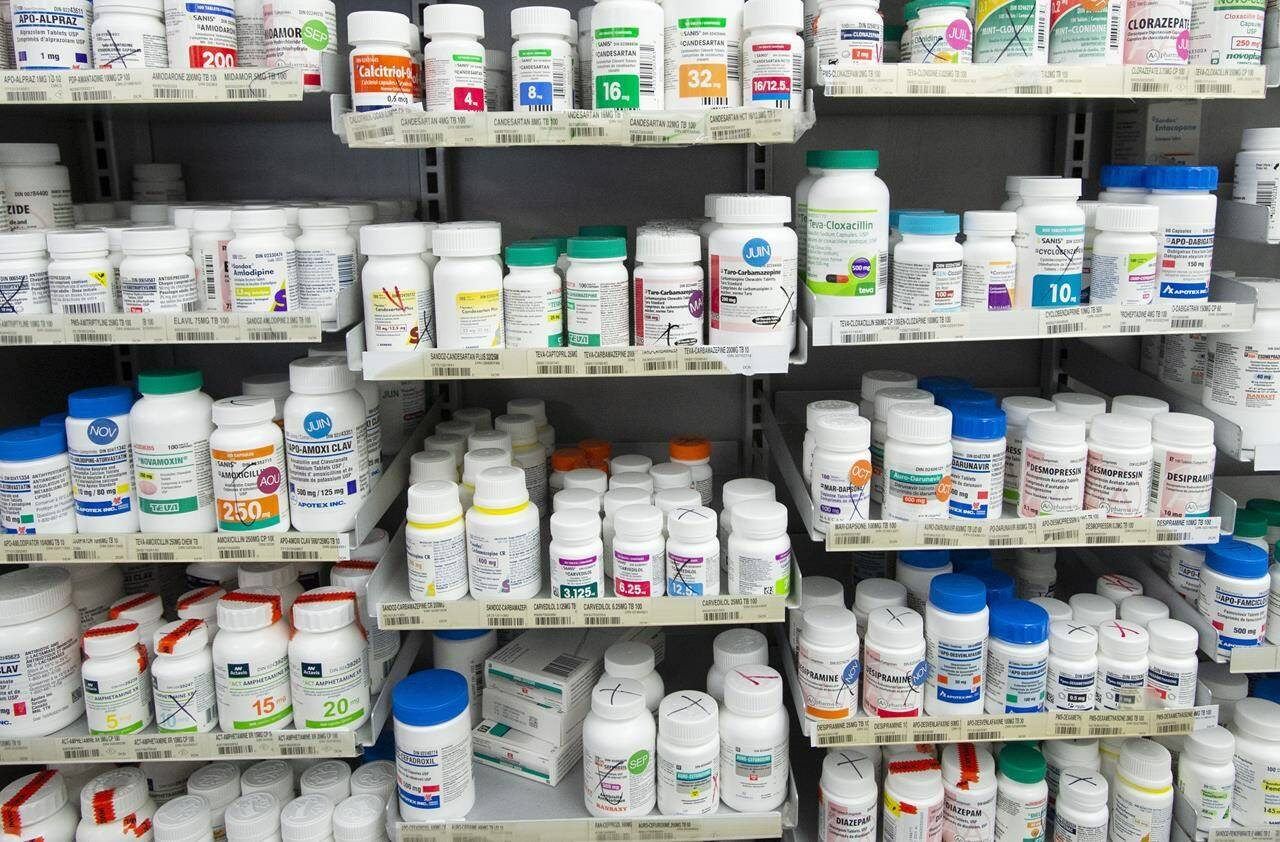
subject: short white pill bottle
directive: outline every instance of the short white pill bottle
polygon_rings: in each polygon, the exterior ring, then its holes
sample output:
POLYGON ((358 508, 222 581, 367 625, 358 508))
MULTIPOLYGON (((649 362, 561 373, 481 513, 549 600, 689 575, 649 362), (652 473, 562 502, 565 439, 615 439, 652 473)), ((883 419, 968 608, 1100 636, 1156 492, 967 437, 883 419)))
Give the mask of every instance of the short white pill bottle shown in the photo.
POLYGON ((1149 421, 1137 416, 1107 413, 1095 416, 1089 426, 1083 509, 1088 510, 1103 510, 1108 518, 1134 519, 1146 516, 1150 492, 1152 451, 1149 421))
POLYGON ((906 605, 915 611, 922 612, 928 600, 931 582, 937 576, 953 572, 949 550, 903 550, 898 553, 895 566, 895 580, 903 585, 907 591, 906 605))
POLYGON ((994 839, 997 820, 997 776, 996 763, 987 747, 968 742, 945 745, 941 753, 940 760, 944 793, 942 838, 946 840, 994 839))
POLYGON ((923 620, 917 612, 905 607, 879 607, 871 611, 866 622, 862 674, 862 706, 868 716, 886 718, 915 717, 920 715, 928 671, 923 620))
POLYGON ((582 745, 585 807, 590 815, 606 817, 644 816, 652 810, 656 802, 656 730, 654 719, 645 704, 646 694, 642 684, 633 680, 604 676, 591 692, 591 709, 583 723, 582 745))
POLYGON ((903 239, 894 247, 893 258, 892 311, 896 313, 911 312, 956 312, 962 308, 963 272, 963 247, 955 240, 959 230, 959 218, 954 214, 908 214, 900 218, 899 226, 903 239))
POLYGON ((147 827, 156 812, 156 804, 149 794, 146 777, 138 768, 125 766, 115 768, 97 775, 81 789, 79 798, 81 819, 76 836, 89 842, 112 842, 138 837, 137 827, 147 827))
MULTIPOLYGON (((528 241, 509 244, 504 252, 509 273, 503 278, 502 297, 505 348, 535 348, 562 347, 564 343, 563 279, 555 269, 557 256, 554 244, 540 241, 528 241)), ((526 10, 517 8, 513 13, 526 10)))
POLYGON ((986 311, 1003 311, 1012 309, 1016 285, 1016 249, 1012 239, 1016 231, 1016 214, 1010 211, 966 211, 963 215, 963 228, 965 235, 963 246, 962 289, 962 305, 965 310, 986 311))
POLYGON ((1021 474, 1021 462, 1027 422, 1032 414, 1055 411, 1052 402, 1041 398, 1026 396, 1011 396, 1002 399, 1001 406, 1006 415, 1006 451, 1004 481, 1004 501, 1013 508, 1017 507, 1019 500, 1019 489, 1021 474))
POLYGON ((962 574, 946 574, 932 579, 925 618, 928 676, 925 695, 925 713, 931 716, 982 713, 984 705, 983 679, 985 670, 989 615, 985 585, 979 580, 962 574))
POLYGON ((109 620, 88 629, 84 634, 83 647, 85 658, 81 671, 84 688, 87 726, 90 734, 126 734, 140 731, 152 723, 151 683, 147 650, 139 641, 139 623, 132 620, 109 620))
POLYGON ((718 596, 721 590, 720 575, 721 547, 717 537, 718 525, 716 512, 707 506, 678 506, 667 515, 666 574, 666 594, 670 596, 718 596))
POLYGON ((743 42, 742 53, 743 105, 802 111, 805 85, 804 41, 797 33, 804 28, 804 4, 798 0, 748 0, 743 7, 743 42))
POLYGON ((214 532, 216 525, 211 462, 208 441, 212 431, 212 399, 202 392, 203 375, 192 369, 165 369, 140 372, 136 383, 142 398, 133 405, 129 416, 135 481, 139 499, 139 520, 143 532, 214 532))
POLYGON ((861 649, 855 616, 843 606, 819 605, 808 609, 804 613, 797 652, 797 672, 807 718, 812 721, 848 719, 857 712, 861 663, 859 657, 861 649))
POLYGON ((428 481, 411 485, 408 491, 407 519, 405 537, 410 599, 416 601, 440 600, 447 601, 459 599, 468 592, 465 527, 456 483, 448 481, 428 481))
POLYGON ((208 732, 217 724, 216 694, 210 647, 210 631, 202 620, 186 619, 167 623, 156 630, 153 637, 155 657, 151 665, 152 696, 155 707, 157 730, 163 733, 208 732))
POLYGON ((359 272, 362 287, 366 350, 409 352, 435 346, 434 305, 431 274, 420 254, 426 249, 427 232, 419 223, 391 223, 361 226, 359 234, 359 254, 367 260, 359 272))
POLYGON ((1146 631, 1136 624, 1112 619, 1099 625, 1098 687, 1097 710, 1132 710, 1144 708, 1146 702, 1146 688, 1150 639, 1146 631))
POLYGON ((1179 797, 1175 799, 1175 817, 1181 827, 1194 828, 1196 832, 1208 833, 1214 829, 1231 826, 1231 809, 1236 780, 1236 768, 1234 762, 1237 738, 1229 731, 1219 725, 1193 732, 1183 738, 1181 751, 1177 761, 1176 788, 1179 797))
POLYGON ((540 592, 542 585, 540 521, 538 508, 530 503, 522 469, 512 466, 486 468, 477 478, 474 502, 465 514, 469 587, 471 596, 478 600, 531 599, 540 592))
POLYGON ((1214 626, 1216 639, 1215 658, 1229 659, 1234 648, 1262 645, 1264 640, 1271 582, 1265 550, 1239 540, 1225 538, 1216 543, 1207 546, 1204 564, 1200 573, 1200 587, 1197 599, 1197 611, 1214 626))
POLYGON ((1137 842, 1144 840, 1169 839, 1172 824, 1174 797, 1172 767, 1172 758, 1168 749, 1150 739, 1135 738, 1126 740, 1122 745, 1111 796, 1111 811, 1109 833, 1109 842, 1137 842))
POLYGON ((41 425, 7 430, 0 434, 0 480, 4 485, 3 507, 0 511, 0 525, 6 533, 20 535, 74 533, 76 526, 71 475, 66 450, 66 437, 62 427, 41 425))
POLYGON ((644 598, 664 595, 666 570, 665 541, 663 534, 663 514, 655 505, 640 504, 621 507, 612 517, 613 531, 611 546, 612 573, 615 597, 644 598))
POLYGON ((512 463, 522 469, 531 502, 541 511, 547 511, 548 493, 548 483, 546 469, 548 454, 538 438, 536 419, 530 415, 511 413, 496 416, 493 423, 496 430, 509 434, 512 442, 512 463))
POLYGON ((848 400, 836 399, 825 399, 809 402, 805 408, 805 433, 802 444, 801 473, 807 485, 811 481, 814 453, 817 447, 816 434, 818 421, 825 415, 840 413, 858 415, 859 411, 858 405, 848 400))
POLYGON ((51 567, 32 567, 0 575, 0 627, 3 631, 3 641, 0 645, 0 661, 14 665, 13 669, 0 678, 0 715, 7 721, 6 734, 15 737, 48 735, 72 723, 85 712, 81 681, 80 621, 78 612, 72 603, 72 580, 66 569, 51 567))
POLYGON ((1107 779, 1097 770, 1079 766, 1071 766, 1061 770, 1057 777, 1057 793, 1051 817, 1054 831, 1053 842, 1082 842, 1099 841, 1106 838, 1109 821, 1108 797, 1109 789, 1107 779))
POLYGON ((694 232, 652 229, 639 232, 636 239, 636 266, 633 274, 634 344, 638 346, 695 346, 704 344, 706 307, 704 276, 701 263, 702 251, 700 238, 694 232))
POLYGON ((393 108, 421 109, 415 97, 418 80, 410 39, 417 40, 417 31, 403 14, 381 11, 357 11, 347 15, 347 39, 351 49, 349 60, 351 84, 351 105, 357 113, 393 108))
POLYGON ((318 311, 322 320, 327 323, 338 323, 343 314, 357 312, 359 289, 356 285, 356 241, 348 232, 350 213, 344 206, 302 207, 298 212, 298 222, 302 233, 294 239, 296 251, 296 298, 289 302, 290 309, 301 311, 318 311))
POLYGON ((986 662, 985 711, 990 714, 1013 713, 1035 713, 1045 709, 1047 680, 1047 665, 1050 649, 1048 641, 1048 614, 1043 608, 1025 600, 1005 599, 994 602, 989 609, 990 636, 986 662))
POLYGON ((429 112, 477 112, 486 110, 485 93, 485 51, 480 42, 484 35, 484 13, 480 7, 462 4, 441 4, 437 7, 423 10, 422 21, 423 34, 430 40, 423 51, 424 97, 425 110, 429 112))
POLYGON ((872 472, 870 449, 870 422, 853 412, 826 414, 818 419, 814 436, 816 444, 810 490, 814 506, 813 527, 816 532, 825 534, 830 524, 865 521, 870 518, 870 491, 872 472))
POLYGON ((513 40, 510 59, 511 69, 512 107, 517 112, 565 111, 573 107, 573 61, 571 43, 571 17, 567 10, 546 6, 528 6, 511 10, 510 29, 513 40))
POLYGON ((1025 518, 1074 513, 1082 511, 1088 450, 1084 420, 1056 411, 1033 414, 1028 418, 1019 473, 1018 516, 1025 518))
POLYGON ((293 633, 289 641, 290 683, 295 725, 300 729, 357 730, 370 716, 370 691, 368 643, 366 634, 358 619, 358 606, 355 591, 327 585, 307 591, 294 601, 291 613, 293 633))
POLYGON ((789 726, 787 714, 782 705, 783 687, 782 677, 772 668, 759 664, 745 664, 727 671, 724 683, 724 698, 719 721, 721 748, 721 801, 737 811, 753 812, 777 809, 786 799, 789 770, 789 726))
POLYGON ((768 661, 768 643, 763 634, 753 629, 745 628, 733 628, 720 633, 713 639, 713 662, 707 673, 706 684, 707 692, 718 702, 723 703, 725 677, 731 669, 747 664, 762 664, 768 661))
POLYGON ((606 649, 603 659, 605 677, 615 679, 630 679, 640 685, 644 691, 646 708, 655 714, 665 692, 665 687, 662 677, 655 671, 655 653, 652 647, 646 643, 632 640, 614 643, 606 649))
POLYGON ((1150 502, 1148 514, 1153 517, 1207 517, 1210 510, 1216 454, 1213 423, 1210 419, 1184 413, 1163 413, 1152 420, 1153 455, 1150 502))
POLYGON ((565 293, 567 344, 572 347, 623 347, 631 344, 631 333, 629 301, 631 285, 625 265, 627 251, 625 238, 614 236, 579 236, 568 238, 569 267, 566 274, 565 293))
POLYGON ((293 239, 286 234, 287 216, 284 207, 234 209, 230 221, 235 235, 227 244, 227 260, 232 310, 236 312, 279 312, 297 308, 297 255, 293 239))
POLYGON ((1143 182, 1150 192, 1143 198, 1144 203, 1158 207, 1157 298, 1181 302, 1207 299, 1210 289, 1217 205, 1218 168, 1210 166, 1161 166, 1147 166, 1143 174, 1143 182))
POLYGON ((789 536, 786 531, 787 511, 783 504, 771 501, 751 500, 735 505, 732 516, 733 530, 728 543, 728 594, 735 595, 770 594, 785 596, 791 592, 792 549, 789 536))
MULTIPOLYGON (((598 506, 593 505, 590 510, 569 508, 552 514, 549 525, 552 538, 549 547, 551 597, 555 599, 596 599, 604 596, 603 554, 604 550, 601 538, 601 519, 598 506)), ((560 494, 586 490, 571 489, 560 494)))
POLYGON ((998 762, 995 837, 996 842, 1013 842, 1030 838, 1043 837, 1047 811, 1048 787, 1045 780, 1046 763, 1042 753, 1027 743, 1007 744, 999 753, 998 762))
POLYGON ((115 272, 108 257, 109 243, 106 231, 90 230, 47 231, 46 240, 50 260, 48 268, 49 299, 52 313, 72 315, 113 313, 119 311, 119 298, 115 272))
POLYGON ((693 690, 682 690, 664 697, 658 707, 657 766, 657 800, 659 812, 665 815, 702 815, 717 811, 720 799, 721 770, 720 763, 719 707, 715 699, 708 694, 693 690))
POLYGON ((46 314, 51 312, 47 269, 50 262, 45 250, 46 240, 45 232, 36 230, 0 231, 0 287, 7 297, 6 310, 15 314, 46 314))
POLYGON ((205 295, 196 280, 195 266, 190 254, 190 233, 186 229, 162 227, 138 227, 124 230, 121 235, 121 246, 125 256, 119 267, 119 281, 123 311, 131 313, 148 312, 190 312, 202 309, 205 295))
POLYGON ((1099 232, 1093 244, 1090 272, 1089 303, 1141 307, 1153 303, 1156 297, 1156 284, 1158 244, 1155 235, 1159 221, 1159 209, 1151 205, 1104 203, 1098 206, 1093 225, 1099 232))
POLYGON ((1018 190, 1023 202, 1017 209, 1017 229, 1014 240, 1017 251, 1015 302, 1018 309, 1074 306, 1080 304, 1085 228, 1084 212, 1076 205, 1081 193, 1081 180, 1077 178, 1032 178, 1022 178, 1018 190))
POLYGON ((951 483, 948 511, 950 517, 977 520, 998 520, 1002 514, 1007 422, 1004 411, 992 406, 958 403, 953 405, 951 483))
POLYGON ((209 440, 218 531, 236 533, 289 531, 290 521, 283 434, 274 421, 275 405, 271 398, 242 396, 214 401, 211 417, 216 427, 209 440))
POLYGON ((181 795, 166 802, 159 807, 153 817, 152 828, 156 842, 214 842, 210 804, 202 795, 181 795))
POLYGON ((872 758, 856 750, 833 750, 824 755, 818 791, 818 838, 824 842, 863 840, 869 842, 876 839, 878 796, 875 764, 872 758))
POLYGON ((926 391, 913 387, 893 387, 881 389, 877 392, 873 404, 870 448, 873 473, 871 487, 871 498, 873 502, 883 503, 884 481, 884 451, 888 438, 888 415, 893 406, 902 403, 929 405, 934 403, 934 396, 926 391))
POLYGON ((283 617, 279 592, 272 588, 244 588, 227 594, 218 601, 218 634, 214 640, 212 652, 217 703, 220 729, 226 732, 250 730, 282 730, 293 722, 288 651, 290 630, 283 617))
POLYGON ((1234 762, 1236 775, 1231 814, 1233 823, 1249 826, 1256 826, 1267 823, 1280 805, 1275 793, 1266 788, 1264 782, 1280 777, 1280 763, 1277 759, 1277 753, 1280 749, 1280 705, 1267 699, 1252 697, 1242 699, 1235 703, 1231 728, 1236 737, 1234 762))
POLYGON ((1145 625, 1150 640, 1148 666, 1146 707, 1161 709, 1188 709, 1194 707, 1198 664, 1199 635, 1193 627, 1180 621, 1165 617, 1153 619, 1145 625))
MULTIPOLYGON (((497 257, 501 251, 501 229, 495 222, 458 222, 441 225, 433 232, 433 252, 440 259, 432 272, 435 305, 436 347, 443 349, 480 349, 503 348, 504 340, 502 286, 503 282, 501 262, 497 257)), ((453 4, 446 4, 451 8, 474 8, 453 4)))
POLYGON ((107 386, 79 390, 68 395, 67 449, 71 473, 77 533, 128 533, 138 531, 138 504, 133 480, 129 422, 129 412, 133 402, 132 391, 124 387, 107 386))
POLYGON ((953 454, 951 443, 952 413, 940 406, 905 403, 892 406, 887 415, 887 436, 884 453, 884 494, 882 515, 886 520, 946 520, 948 513, 951 465, 953 454))
POLYGON ((1086 711, 1095 709, 1097 699, 1098 645, 1098 633, 1092 625, 1073 620, 1055 620, 1049 624, 1049 658, 1047 664, 1047 681, 1046 708, 1050 710, 1086 711))
POLYGON ((931 753, 909 750, 885 759, 885 775, 883 797, 886 808, 883 812, 882 842, 909 842, 914 839, 941 839, 945 830, 944 817, 945 791, 939 762, 931 753))
POLYGON ((74 838, 78 825, 77 808, 69 800, 66 782, 61 772, 50 769, 40 771, 19 777, 0 790, 0 801, 5 817, 5 834, 13 839, 52 840, 70 840, 74 838))
POLYGON ((713 345, 779 346, 789 348, 795 343, 796 315, 797 242, 795 233, 785 225, 791 221, 791 201, 788 197, 757 194, 722 195, 716 200, 714 220, 717 226, 708 239, 710 304, 709 343, 713 345))

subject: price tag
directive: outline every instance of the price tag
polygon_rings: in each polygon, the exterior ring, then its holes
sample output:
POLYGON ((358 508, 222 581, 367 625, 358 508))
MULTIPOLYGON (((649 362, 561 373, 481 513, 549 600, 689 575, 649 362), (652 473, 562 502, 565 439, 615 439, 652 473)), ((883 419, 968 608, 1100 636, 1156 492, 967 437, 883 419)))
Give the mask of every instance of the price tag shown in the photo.
POLYGON ((662 376, 675 375, 681 373, 682 361, 682 348, 674 347, 645 347, 635 349, 636 361, 636 373, 647 376, 662 376))
POLYGON ((468 351, 442 351, 433 350, 425 352, 428 379, 489 378, 501 377, 504 373, 503 354, 502 350, 468 351))
POLYGON ((1139 98, 1178 96, 1185 96, 1190 90, 1190 67, 1180 67, 1125 65, 1123 96, 1139 98))
POLYGON ((1119 327, 1117 331, 1121 334, 1148 334, 1168 332, 1170 329, 1171 307, 1167 305, 1153 304, 1145 307, 1121 307, 1118 312, 1119 327))
POLYGON ((1095 737, 1138 736, 1148 732, 1150 724, 1149 715, 1151 711, 1097 711, 1087 712, 1088 734, 1095 737))
POLYGON ((472 628, 482 624, 482 611, 479 603, 469 600, 450 601, 381 603, 378 607, 378 627, 389 629, 440 629, 453 627, 472 628))
POLYGON ((212 732, 205 734, 206 744, 203 751, 207 756, 224 757, 268 757, 277 755, 276 744, 273 735, 281 732, 267 731, 257 731, 255 732, 212 732))
POLYGON ((1238 647, 1231 650, 1230 659, 1230 672, 1235 673, 1280 672, 1280 646, 1270 645, 1238 647))
POLYGON ((250 534, 216 533, 212 536, 214 555, 218 560, 231 562, 279 560, 277 549, 269 534, 250 534))
POLYGON ((343 547, 343 539, 337 534, 328 535, 297 533, 274 533, 269 535, 276 545, 276 556, 282 561, 325 561, 334 562, 340 560, 343 547))
POLYGON ((101 534, 83 534, 70 537, 70 561, 123 561, 128 559, 128 544, 127 537, 123 535, 101 534))
POLYGON ((1039 534, 1038 543, 1043 544, 1072 546, 1081 544, 1083 533, 1082 520, 1079 515, 1067 515, 1038 518, 1033 521, 1038 525, 1039 534))
POLYGON ((145 101, 150 93, 150 81, 148 77, 135 71, 121 70, 99 70, 95 71, 73 71, 66 74, 67 96, 72 103, 131 103, 145 101))
POLYGON ((138 734, 133 736, 133 749, 137 760, 178 760, 195 759, 202 756, 201 747, 202 742, 198 734, 138 734))
POLYGON ((1160 518, 1156 520, 1152 542, 1162 544, 1216 543, 1219 535, 1221 518, 1160 518))
POLYGON ((0 317, 0 347, 30 345, 56 345, 63 344, 64 330, 61 317, 50 315, 17 316, 6 314, 0 317))
POLYGON ((529 614, 533 628, 559 628, 578 627, 582 625, 582 603, 578 600, 533 599, 529 601, 529 614))
POLYGON ((707 134, 707 118, 705 113, 697 112, 652 112, 624 111, 626 137, 629 145, 670 145, 695 144, 703 141, 707 134))
POLYGON ((824 92, 827 97, 892 97, 898 92, 899 65, 887 64, 877 64, 840 68, 827 71, 824 92))
POLYGON ((212 556, 207 541, 210 535, 149 535, 135 534, 128 536, 128 546, 129 558, 139 561, 174 562, 186 562, 206 560, 212 556))
POLYGON ((1195 728, 1197 713, 1195 709, 1184 709, 1180 710, 1152 710, 1148 712, 1149 725, 1147 733, 1155 736, 1170 735, 1179 735, 1191 733, 1195 728))
POLYGON ((303 97, 302 69, 297 67, 233 69, 219 71, 217 75, 220 85, 219 98, 228 101, 300 101, 303 97))
POLYGON ((970 741, 1002 741, 1033 740, 1039 738, 1044 732, 1047 721, 1043 714, 1011 714, 971 717, 966 721, 965 738, 970 741))
POLYGON ((70 556, 69 540, 43 536, 35 536, 5 535, 0 546, 0 555, 5 563, 23 564, 50 561, 63 561, 70 556))
POLYGON ((706 597, 698 599, 676 598, 668 598, 668 601, 678 603, 691 602, 696 610, 696 614, 683 622, 702 624, 739 623, 761 623, 782 622, 785 618, 785 598, 780 595, 756 595, 754 596, 734 596, 706 597))
POLYGON ((18 71, 0 73, 0 92, 5 103, 14 105, 60 103, 70 101, 66 83, 66 74, 62 72, 35 73, 18 71))
POLYGON ((919 544, 926 547, 974 547, 987 545, 988 528, 985 522, 981 521, 969 523, 964 521, 922 521, 918 523, 917 535, 919 544))
POLYGON ((564 113, 569 129, 569 143, 584 145, 620 145, 626 141, 626 128, 622 112, 615 110, 572 110, 564 113))
POLYGON ((221 98, 221 87, 217 72, 211 71, 188 70, 157 70, 150 73, 150 88, 146 100, 154 102, 212 102, 221 98))
POLYGON ((1040 532, 1037 522, 1033 519, 1027 519, 1017 518, 992 521, 987 525, 987 546, 992 548, 1028 546, 1037 544, 1040 539, 1040 532))
POLYGON ((916 720, 905 718, 873 718, 869 720, 869 743, 875 745, 911 743, 916 741, 914 735, 916 720))
POLYGON ((255 342, 281 342, 294 341, 290 322, 286 315, 279 314, 262 314, 258 315, 242 315, 243 325, 241 329, 241 338, 246 341, 255 342))
MULTIPOLYGON (((871 727, 872 719, 861 717, 856 717, 836 722, 819 721, 811 724, 811 744, 815 747, 872 745, 871 727)), ((907 721, 905 720, 888 720, 892 721, 907 721)))
POLYGON ((323 757, 350 756, 356 754, 355 731, 295 730, 286 729, 270 732, 275 736, 276 746, 276 753, 283 757, 323 757))
POLYGON ((867 521, 861 522, 838 523, 829 525, 826 535, 825 548, 829 551, 879 549, 896 549, 901 547, 915 545, 915 527, 912 523, 893 521, 867 521))
POLYGON ((897 343, 902 342, 927 342, 966 338, 969 328, 969 315, 963 312, 946 314, 892 314, 861 318, 836 318, 832 333, 833 344, 841 345, 897 343))
POLYGON ((1219 723, 1219 709, 1218 705, 1207 705, 1194 708, 1195 718, 1192 728, 1193 731, 1197 731, 1217 727, 1219 723))
POLYGON ((7 764, 31 763, 33 755, 31 750, 32 741, 28 739, 9 739, 0 741, 0 763, 7 764))
POLYGON ((362 356, 363 377, 368 380, 422 380, 426 378, 427 365, 425 352, 407 352, 383 351, 373 352, 365 351, 362 356))
POLYGON ((956 742, 965 739, 966 730, 964 717, 922 717, 912 720, 915 724, 912 742, 923 743, 956 742))
POLYGON ((992 88, 992 71, 999 71, 998 66, 957 65, 898 64, 899 78, 898 95, 932 97, 937 96, 956 97, 979 96, 984 94, 984 88, 992 88))
POLYGON ((1136 545, 1150 543, 1154 526, 1151 520, 1146 517, 1136 519, 1090 519, 1082 521, 1082 542, 1088 546, 1123 545, 1136 545))
POLYGON ((758 143, 789 143, 795 139, 794 112, 775 108, 753 108, 735 109, 731 108, 710 110, 706 115, 707 140, 711 143, 753 142, 758 143))
POLYGON ((518 113, 504 113, 495 112, 487 114, 488 144, 494 146, 512 146, 546 144, 566 144, 570 138, 570 129, 568 121, 560 114, 518 113))
POLYGON ((64 340, 69 344, 157 344, 165 342, 168 338, 164 315, 156 314, 122 314, 112 315, 63 316, 64 340))
POLYGON ((1190 68, 1191 96, 1219 99, 1259 99, 1265 97, 1266 75, 1265 65, 1257 65, 1249 67, 1221 67, 1196 65, 1190 68))
POLYGON ((536 349, 529 352, 529 376, 540 377, 574 377, 583 375, 582 353, 579 349, 561 348, 559 349, 536 349))
POLYGON ((1066 711, 1049 711, 1047 714, 1046 737, 1068 739, 1082 737, 1087 734, 1088 724, 1086 712, 1066 711))
POLYGON ((652 614, 654 599, 632 599, 616 598, 614 599, 598 599, 581 601, 580 616, 582 625, 586 627, 624 627, 654 624, 652 614))
POLYGON ((1214 828, 1208 831, 1208 842, 1277 842, 1280 838, 1280 825, 1275 826, 1214 828))
POLYGON ((132 742, 129 737, 121 735, 103 735, 52 737, 42 743, 37 750, 37 759, 47 762, 74 762, 94 760, 127 760, 132 758, 132 742))
POLYGON ((394 144, 399 133, 398 114, 401 109, 385 109, 377 111, 361 113, 349 112, 344 115, 348 144, 353 147, 368 146, 378 146, 394 144))
POLYGON ((194 314, 174 314, 168 318, 168 341, 175 342, 201 343, 208 342, 235 342, 241 339, 241 320, 232 314, 226 313, 207 312, 194 314))
POLYGON ((1071 307, 1039 310, 1039 325, 1040 335, 1049 337, 1078 334, 1105 334, 1119 332, 1119 318, 1117 309, 1102 305, 1071 307))
POLYGON ((1247 319, 1241 319, 1237 313, 1237 305, 1233 302, 1200 302, 1193 304, 1175 304, 1170 306, 1170 330, 1177 332, 1191 331, 1202 332, 1210 332, 1251 329, 1247 319))
POLYGON ((489 628, 524 628, 532 626, 532 615, 529 602, 520 600, 514 601, 489 601, 477 603, 482 606, 482 626, 489 628))
POLYGON ((582 349, 582 372, 588 376, 628 376, 634 374, 636 363, 634 349, 582 349))
POLYGON ((469 113, 422 113, 395 108, 396 145, 413 147, 456 146, 473 146, 484 145, 488 138, 488 134, 483 114, 469 113))

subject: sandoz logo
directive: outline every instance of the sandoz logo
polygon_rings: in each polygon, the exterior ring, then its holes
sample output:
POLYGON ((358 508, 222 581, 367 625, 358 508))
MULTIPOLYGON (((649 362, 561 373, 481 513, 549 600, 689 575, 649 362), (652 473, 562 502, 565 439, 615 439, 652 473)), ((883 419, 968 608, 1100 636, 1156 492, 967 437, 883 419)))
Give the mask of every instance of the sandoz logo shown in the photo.
POLYGON ((308 414, 304 419, 304 430, 310 437, 318 439, 323 438, 331 432, 333 425, 332 419, 324 412, 316 411, 308 414))
POLYGON ((759 267, 765 266, 770 260, 772 252, 770 244, 762 238, 752 238, 744 244, 742 252, 744 261, 752 266, 759 267))
POLYGON ((110 444, 115 441, 119 433, 119 428, 117 423, 108 418, 98 418, 90 422, 87 427, 87 435, 91 442, 100 445, 110 444))

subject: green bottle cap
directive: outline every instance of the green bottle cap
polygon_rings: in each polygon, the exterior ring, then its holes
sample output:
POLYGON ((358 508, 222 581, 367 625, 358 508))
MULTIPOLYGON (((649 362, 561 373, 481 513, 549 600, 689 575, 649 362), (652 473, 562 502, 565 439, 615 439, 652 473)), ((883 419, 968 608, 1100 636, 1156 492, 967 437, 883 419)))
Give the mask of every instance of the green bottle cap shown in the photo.
POLYGON ((628 233, 626 225, 584 225, 579 227, 578 234, 581 237, 621 237, 625 239, 628 233))
POLYGON ((548 241, 540 241, 531 240, 512 243, 507 246, 505 252, 506 263, 510 266, 529 267, 552 266, 556 263, 558 256, 554 244, 548 241))
POLYGON ((1044 780, 1046 772, 1046 763, 1042 754, 1028 743, 1012 743, 1005 746, 999 754, 998 763, 999 772, 1015 782, 1031 784, 1044 780))
POLYGON ((1260 538, 1265 537, 1268 525, 1268 518, 1263 512, 1246 508, 1237 510, 1233 534, 1237 539, 1250 538, 1260 538))
POLYGON ((613 236, 580 236, 568 238, 568 254, 569 258, 594 259, 625 259, 627 255, 625 238, 613 236))
POLYGON ((157 369, 142 372, 137 376, 137 389, 143 395, 167 395, 200 390, 203 385, 203 375, 198 369, 157 369))

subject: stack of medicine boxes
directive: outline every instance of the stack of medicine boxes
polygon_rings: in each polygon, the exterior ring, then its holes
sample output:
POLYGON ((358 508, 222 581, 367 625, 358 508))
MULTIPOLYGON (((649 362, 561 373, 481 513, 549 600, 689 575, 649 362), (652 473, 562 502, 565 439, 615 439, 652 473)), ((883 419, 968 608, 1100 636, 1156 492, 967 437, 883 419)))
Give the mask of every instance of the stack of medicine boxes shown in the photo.
POLYGON ((472 733, 474 761, 553 786, 582 759, 582 726, 590 707, 592 689, 602 676, 604 650, 619 640, 636 639, 654 648, 656 665, 662 663, 665 652, 665 636, 660 628, 644 627, 621 631, 537 629, 525 632, 487 658, 483 677, 482 720, 472 733))

